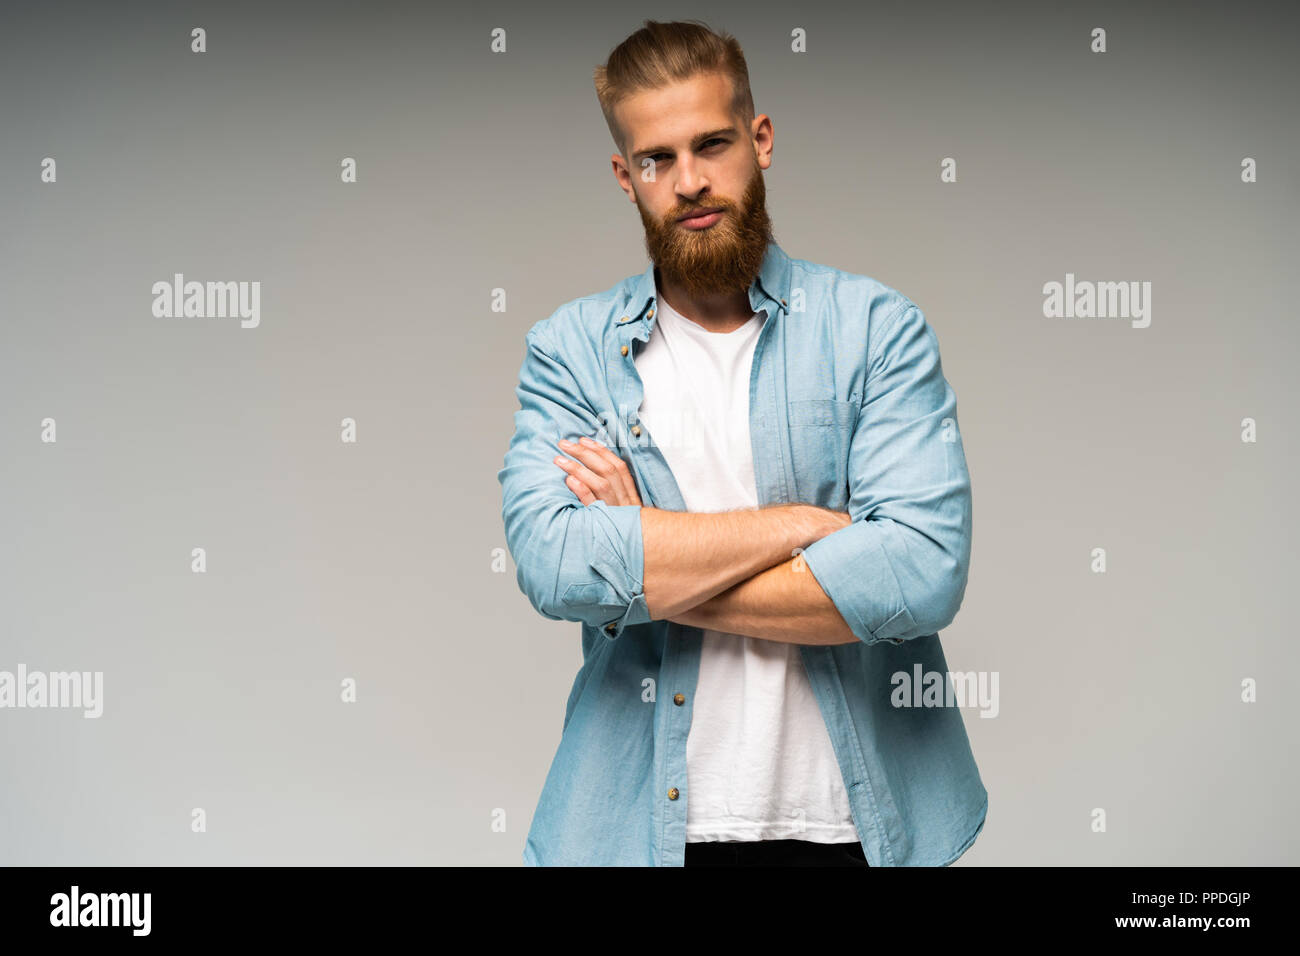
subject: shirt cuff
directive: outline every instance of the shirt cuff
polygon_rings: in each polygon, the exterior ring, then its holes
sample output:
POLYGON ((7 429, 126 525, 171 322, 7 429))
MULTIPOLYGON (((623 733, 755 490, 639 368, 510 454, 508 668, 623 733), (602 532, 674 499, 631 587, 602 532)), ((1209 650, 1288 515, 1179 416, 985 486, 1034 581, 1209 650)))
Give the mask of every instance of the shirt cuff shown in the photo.
POLYGON ((868 519, 860 519, 814 542, 800 553, 805 564, 858 639, 869 645, 885 640, 899 645, 906 639, 899 636, 915 632, 916 624, 907 606, 887 555, 881 545, 880 529, 868 519))
POLYGON ((599 499, 586 506, 592 517, 592 536, 589 566, 599 577, 607 596, 599 603, 619 607, 618 615, 602 625, 602 633, 611 640, 619 638, 627 627, 651 621, 644 595, 644 554, 640 505, 611 506, 599 499))
POLYGON ((602 630, 610 640, 618 639, 626 627, 647 622, 651 619, 646 606, 644 594, 642 593, 635 596, 629 605, 625 613, 619 618, 606 624, 602 630))

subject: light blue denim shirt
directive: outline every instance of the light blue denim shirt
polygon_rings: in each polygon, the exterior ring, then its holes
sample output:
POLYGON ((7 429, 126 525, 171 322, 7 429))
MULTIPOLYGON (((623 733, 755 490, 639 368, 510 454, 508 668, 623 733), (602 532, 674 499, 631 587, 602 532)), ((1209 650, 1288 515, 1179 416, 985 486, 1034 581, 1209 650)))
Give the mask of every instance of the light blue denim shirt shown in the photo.
MULTIPOLYGON (((753 309, 767 314, 755 346, 750 383, 750 428, 759 503, 805 502, 850 513, 852 523, 804 548, 802 559, 859 640, 844 645, 800 647, 838 763, 861 844, 871 866, 948 865, 972 845, 986 818, 987 798, 958 707, 893 707, 896 673, 948 672, 938 633, 954 619, 965 592, 972 531, 971 484, 957 423, 955 395, 942 374, 937 338, 914 302, 876 280, 792 258, 772 242, 749 293, 753 309)), ((688 800, 686 748, 702 646, 701 629, 649 618, 643 590, 644 556, 639 506, 581 505, 553 461, 561 438, 591 437, 621 454, 647 507, 687 511, 667 462, 638 416, 644 389, 633 360, 651 335, 657 309, 654 266, 604 292, 568 302, 527 331, 512 438, 499 473, 506 537, 521 589, 537 612, 550 619, 581 622, 583 661, 567 700, 562 735, 528 833, 523 858, 527 865, 684 865, 688 800)))

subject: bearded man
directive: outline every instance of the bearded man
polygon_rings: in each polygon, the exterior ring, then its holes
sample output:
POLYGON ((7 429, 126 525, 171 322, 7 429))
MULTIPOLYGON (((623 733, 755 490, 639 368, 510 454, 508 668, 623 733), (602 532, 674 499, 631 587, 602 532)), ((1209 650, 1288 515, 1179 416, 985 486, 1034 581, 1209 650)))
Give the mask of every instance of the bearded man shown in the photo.
POLYGON ((948 674, 938 635, 956 616, 966 588, 972 524, 970 486, 953 393, 942 373, 936 336, 913 301, 875 279, 790 257, 774 241, 762 177, 773 161, 773 122, 754 108, 744 56, 735 39, 698 23, 645 21, 595 72, 596 93, 618 151, 611 158, 615 180, 640 214, 650 265, 605 291, 568 302, 527 330, 512 437, 500 472, 506 537, 521 588, 538 614, 582 624, 583 663, 567 700, 562 736, 528 833, 523 859, 527 865, 949 865, 973 843, 985 821, 987 797, 957 708, 897 706, 894 675, 948 674))

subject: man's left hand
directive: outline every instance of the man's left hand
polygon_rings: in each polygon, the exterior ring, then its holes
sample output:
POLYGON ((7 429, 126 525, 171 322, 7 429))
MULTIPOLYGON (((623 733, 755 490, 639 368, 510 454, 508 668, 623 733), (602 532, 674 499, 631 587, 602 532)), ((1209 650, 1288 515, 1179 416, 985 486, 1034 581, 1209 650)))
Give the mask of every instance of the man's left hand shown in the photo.
POLYGON ((625 462, 610 449, 588 437, 583 436, 577 444, 563 439, 559 443, 560 450, 574 457, 576 461, 558 455, 553 461, 567 473, 566 484, 575 494, 583 505, 589 505, 598 499, 609 505, 643 505, 625 462))

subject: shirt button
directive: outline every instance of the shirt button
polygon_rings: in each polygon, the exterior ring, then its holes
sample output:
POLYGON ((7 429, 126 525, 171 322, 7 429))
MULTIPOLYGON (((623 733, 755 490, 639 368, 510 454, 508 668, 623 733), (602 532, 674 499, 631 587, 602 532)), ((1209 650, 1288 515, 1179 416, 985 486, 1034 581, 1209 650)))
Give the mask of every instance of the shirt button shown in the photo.
POLYGON ((616 628, 616 622, 611 622, 604 627, 607 632, 612 634, 616 628))
POLYGON ((639 437, 641 433, 641 429, 640 429, 639 425, 633 425, 631 429, 632 434, 639 437))
POLYGON ((676 800, 679 796, 679 792, 677 788, 671 788, 668 792, 668 796, 670 800, 676 800))
POLYGON ((620 324, 629 321, 629 317, 628 316, 624 316, 619 320, 620 324))
POLYGON ((674 695, 673 701, 676 705, 680 706, 684 704, 684 695, 680 693, 674 695))
POLYGON ((652 318, 655 313, 655 311, 652 307, 647 313, 647 316, 652 318))
POLYGON ((628 355, 629 349, 626 344, 621 346, 621 354, 624 356, 628 355))

